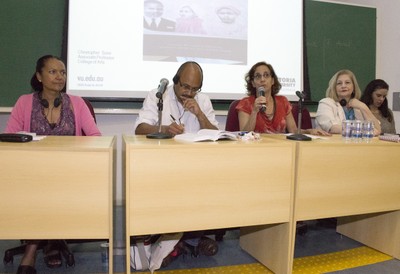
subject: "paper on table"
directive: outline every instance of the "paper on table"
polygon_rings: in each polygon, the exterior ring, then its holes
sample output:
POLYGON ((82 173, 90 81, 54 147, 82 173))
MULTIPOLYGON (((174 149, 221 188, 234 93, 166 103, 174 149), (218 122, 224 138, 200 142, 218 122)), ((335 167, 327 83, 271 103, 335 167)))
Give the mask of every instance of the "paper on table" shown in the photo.
POLYGON ((32 141, 38 141, 43 139, 47 136, 37 135, 36 134, 36 133, 21 131, 16 133, 23 134, 31 135, 32 137, 32 141))
POLYGON ((328 137, 320 136, 316 135, 306 134, 305 135, 313 139, 320 139, 327 140, 330 138, 328 137))
POLYGON ((174 139, 178 141, 190 142, 209 141, 215 141, 223 139, 234 140, 238 140, 237 135, 233 133, 227 131, 217 130, 207 129, 203 129, 201 130, 200 130, 196 133, 186 133, 180 134, 175 136, 174 139))

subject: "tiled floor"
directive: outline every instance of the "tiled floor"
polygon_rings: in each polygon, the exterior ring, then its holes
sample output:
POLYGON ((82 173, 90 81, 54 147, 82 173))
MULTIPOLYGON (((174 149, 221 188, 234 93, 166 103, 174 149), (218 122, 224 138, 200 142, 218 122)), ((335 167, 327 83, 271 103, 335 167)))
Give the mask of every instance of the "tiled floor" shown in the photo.
MULTIPOLYGON (((302 257, 328 253, 345 250, 362 246, 361 244, 339 234, 333 228, 315 221, 307 222, 309 228, 307 234, 296 236, 295 257, 302 257)), ((209 257, 201 256, 197 258, 192 258, 189 256, 180 257, 165 269, 181 269, 211 267, 252 263, 257 262, 249 255, 240 249, 238 240, 239 230, 231 230, 226 233, 223 241, 219 243, 219 253, 213 257, 209 257)), ((56 269, 48 269, 43 262, 42 252, 38 252, 37 263, 36 267, 39 273, 106 273, 108 270, 107 265, 101 263, 101 253, 100 242, 91 242, 89 243, 71 244, 70 247, 75 256, 76 263, 75 267, 66 268, 64 263, 63 267, 56 269)), ((380 263, 330 273, 349 274, 353 274, 357 273, 368 274, 376 273, 383 274, 394 274, 400 273, 400 261, 394 259, 380 263)), ((123 232, 121 227, 123 213, 121 209, 117 209, 115 213, 115 223, 120 224, 115 227, 115 243, 114 272, 125 273, 125 262, 123 232)), ((19 255, 14 257, 14 263, 6 265, 0 264, 0 273, 15 273, 19 263, 21 256, 19 255)), ((19 244, 18 240, 8 241, 0 241, 0 251, 3 252, 8 248, 19 244)))

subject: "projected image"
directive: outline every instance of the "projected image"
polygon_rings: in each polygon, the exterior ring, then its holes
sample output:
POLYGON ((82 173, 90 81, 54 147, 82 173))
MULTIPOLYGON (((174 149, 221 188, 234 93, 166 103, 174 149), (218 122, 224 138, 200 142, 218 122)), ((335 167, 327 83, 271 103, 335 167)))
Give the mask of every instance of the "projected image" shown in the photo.
POLYGON ((247 28, 248 24, 247 19, 247 0, 216 0, 211 3, 196 1, 185 0, 180 1, 172 0, 144 0, 143 37, 143 61, 154 61, 183 62, 189 60, 194 60, 203 63, 247 65, 247 28))
POLYGON ((68 41, 68 65, 67 88, 69 93, 85 97, 124 98, 145 98, 149 91, 158 85, 162 77, 171 81, 179 65, 188 60, 198 61, 204 72, 204 84, 201 91, 207 93, 211 99, 222 100, 241 99, 245 94, 244 75, 255 62, 265 61, 273 65, 282 84, 280 94, 297 101, 296 90, 302 90, 302 12, 303 0, 214 0, 210 1, 190 0, 114 0, 69 0, 68 41))
POLYGON ((144 2, 144 28, 147 29, 154 31, 166 31, 171 32, 175 31, 175 27, 176 23, 163 17, 164 10, 164 6, 163 3, 157 0, 148 0, 144 2))
POLYGON ((179 10, 179 16, 176 20, 176 32, 181 33, 202 34, 206 34, 206 33, 203 26, 203 19, 201 19, 193 9, 191 6, 185 5, 186 6, 182 6, 179 10))
POLYGON ((247 22, 241 22, 241 16, 240 18, 242 12, 234 6, 229 5, 227 6, 221 6, 216 9, 216 14, 220 20, 219 23, 215 24, 212 29, 217 36, 235 38, 246 39, 247 37, 247 22))

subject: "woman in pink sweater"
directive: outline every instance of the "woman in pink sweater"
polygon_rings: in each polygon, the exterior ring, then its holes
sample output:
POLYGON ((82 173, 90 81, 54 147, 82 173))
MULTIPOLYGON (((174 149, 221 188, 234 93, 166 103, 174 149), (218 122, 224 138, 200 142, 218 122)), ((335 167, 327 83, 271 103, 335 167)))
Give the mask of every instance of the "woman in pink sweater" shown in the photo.
MULTIPOLYGON (((65 64, 58 57, 47 55, 38 59, 36 66, 36 71, 32 77, 31 84, 34 92, 30 94, 22 95, 17 101, 12 111, 5 130, 6 133, 16 133, 22 131, 35 133, 38 135, 67 135, 71 136, 76 135, 100 136, 101 134, 90 111, 82 98, 77 96, 68 95, 65 93, 66 75, 66 71, 65 64)), ((36 251, 40 240, 28 241, 28 242, 17 273, 36 273, 35 264, 36 251)), ((51 247, 52 241, 48 241, 49 245, 45 254, 45 262, 49 268, 59 267, 62 263, 61 257, 59 251, 51 247)))

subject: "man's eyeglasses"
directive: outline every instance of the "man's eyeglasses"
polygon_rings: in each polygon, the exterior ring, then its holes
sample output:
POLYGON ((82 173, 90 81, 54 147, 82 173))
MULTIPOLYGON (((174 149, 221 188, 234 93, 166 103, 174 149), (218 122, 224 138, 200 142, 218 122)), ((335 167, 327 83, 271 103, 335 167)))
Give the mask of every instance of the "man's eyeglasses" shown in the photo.
POLYGON ((267 79, 272 76, 270 73, 264 72, 266 73, 260 74, 258 73, 254 75, 254 79, 257 80, 261 80, 263 76, 266 80, 267 79))
POLYGON ((201 88, 195 87, 191 87, 191 86, 184 83, 183 84, 179 81, 178 81, 180 85, 180 87, 182 87, 185 91, 189 91, 189 92, 197 94, 197 93, 201 91, 201 88))

